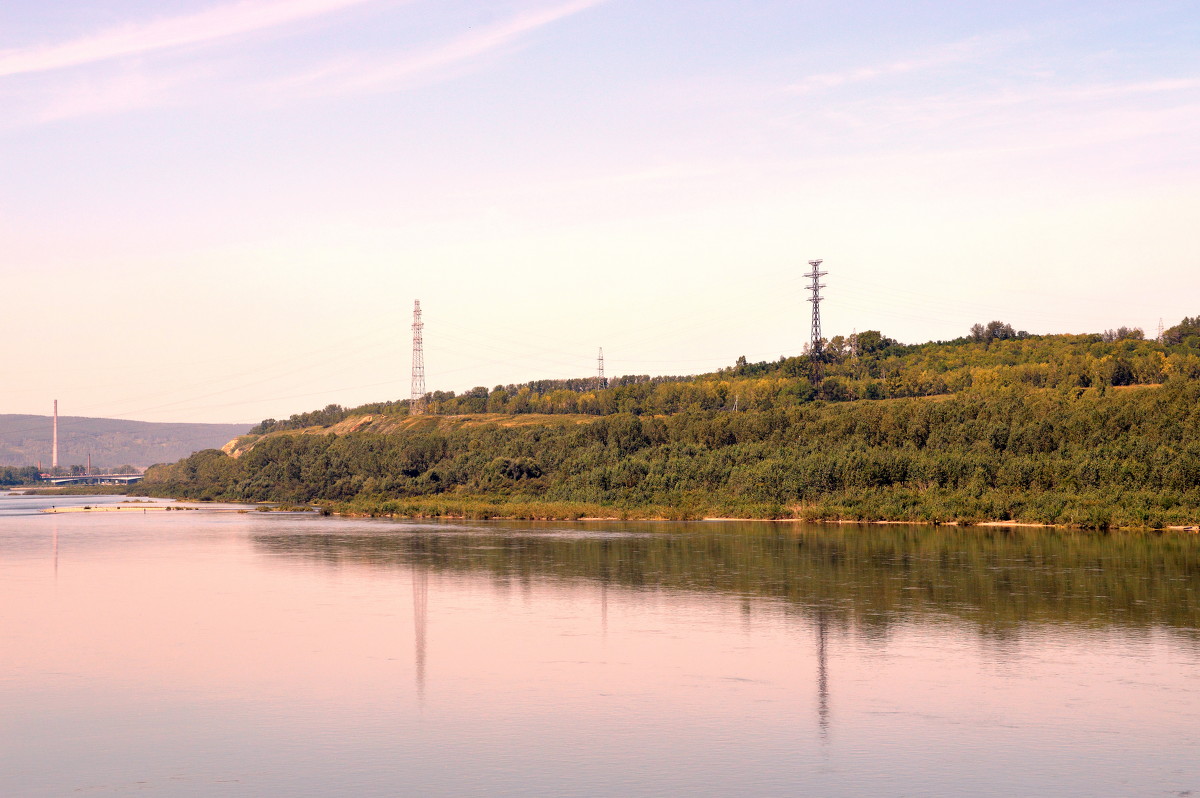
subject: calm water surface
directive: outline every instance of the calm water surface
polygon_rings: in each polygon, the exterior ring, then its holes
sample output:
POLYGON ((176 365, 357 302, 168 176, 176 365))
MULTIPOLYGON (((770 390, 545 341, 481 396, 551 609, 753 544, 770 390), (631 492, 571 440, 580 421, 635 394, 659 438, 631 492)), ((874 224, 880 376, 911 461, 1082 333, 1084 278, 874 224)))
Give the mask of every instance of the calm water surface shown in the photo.
POLYGON ((421 523, 236 512, 39 514, 41 506, 118 501, 122 498, 0 498, 0 796, 137 795, 186 796, 1042 796, 1200 796, 1200 540, 1197 536, 1097 535, 912 528, 828 528, 772 524, 421 523))

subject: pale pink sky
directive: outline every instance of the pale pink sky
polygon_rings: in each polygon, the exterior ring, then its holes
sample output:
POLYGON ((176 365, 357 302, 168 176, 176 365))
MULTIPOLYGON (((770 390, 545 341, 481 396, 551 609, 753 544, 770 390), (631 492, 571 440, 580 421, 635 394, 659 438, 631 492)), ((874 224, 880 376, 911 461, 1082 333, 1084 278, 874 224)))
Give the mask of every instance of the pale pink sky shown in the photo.
POLYGON ((829 335, 873 328, 908 342, 958 337, 975 322, 998 318, 1035 332, 1086 332, 1127 324, 1153 328, 1200 312, 1200 238, 1195 232, 1200 192, 1200 18, 1191 2, 822 3, 773 0, 695 4, 622 0, 448 0, 199 0, 17 3, 0 8, 0 228, 7 371, 0 412, 48 413, 54 397, 65 414, 164 420, 254 422, 336 402, 348 405, 407 396, 411 300, 426 308, 427 386, 445 390, 592 373, 597 346, 605 349, 609 373, 688 373, 799 352, 807 333, 803 262, 822 256, 829 270, 824 326, 829 335))

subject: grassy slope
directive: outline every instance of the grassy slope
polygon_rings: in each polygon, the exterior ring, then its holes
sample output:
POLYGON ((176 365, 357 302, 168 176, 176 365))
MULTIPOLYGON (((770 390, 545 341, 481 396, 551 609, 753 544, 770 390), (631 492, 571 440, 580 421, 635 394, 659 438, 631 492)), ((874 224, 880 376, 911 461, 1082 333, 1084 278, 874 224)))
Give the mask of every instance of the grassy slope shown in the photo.
POLYGON ((560 429, 594 422, 598 416, 555 414, 533 414, 515 415, 484 413, 447 416, 406 416, 367 414, 349 416, 341 422, 326 426, 314 426, 301 429, 267 433, 263 435, 241 435, 231 440, 222 447, 222 451, 236 458, 249 451, 262 441, 275 438, 299 435, 345 435, 358 433, 381 435, 393 435, 407 433, 450 433, 458 430, 494 426, 504 428, 543 427, 560 429))

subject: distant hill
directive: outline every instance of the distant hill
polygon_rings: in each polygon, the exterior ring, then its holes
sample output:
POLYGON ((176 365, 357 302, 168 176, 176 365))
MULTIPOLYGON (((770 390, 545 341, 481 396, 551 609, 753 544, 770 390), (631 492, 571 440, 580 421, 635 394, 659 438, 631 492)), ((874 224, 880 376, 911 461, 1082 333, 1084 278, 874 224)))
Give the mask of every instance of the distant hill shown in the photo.
MULTIPOLYGON (((202 449, 219 448, 231 439, 247 432, 249 426, 233 424, 157 423, 112 419, 59 416, 59 465, 65 466, 86 464, 90 453, 94 468, 113 467, 126 464, 141 467, 164 462, 173 462, 202 449)), ((0 466, 51 465, 52 418, 48 416, 0 414, 0 466)))
POLYGON ((1200 315, 1148 341, 1140 330, 1121 328, 1098 334, 1035 336, 998 321, 974 326, 967 338, 905 346, 874 330, 828 340, 819 354, 750 364, 745 358, 718 372, 694 376, 559 380, 428 394, 415 416, 404 399, 347 409, 336 405, 278 420, 267 419, 222 451, 199 452, 182 463, 152 467, 137 490, 152 495, 232 501, 318 502, 331 511, 370 515, 543 518, 698 517, 1045 523, 1092 528, 1194 526, 1200 518, 1200 315))

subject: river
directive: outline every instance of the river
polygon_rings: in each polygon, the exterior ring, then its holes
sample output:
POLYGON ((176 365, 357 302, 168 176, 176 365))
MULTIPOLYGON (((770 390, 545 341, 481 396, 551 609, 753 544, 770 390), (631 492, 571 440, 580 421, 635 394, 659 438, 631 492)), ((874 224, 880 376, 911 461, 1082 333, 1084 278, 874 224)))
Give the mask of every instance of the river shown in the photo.
POLYGON ((746 523, 413 522, 235 511, 42 514, 43 506, 112 505, 125 497, 0 497, 0 796, 132 795, 171 796, 1158 796, 1200 794, 1200 536, 746 523))

